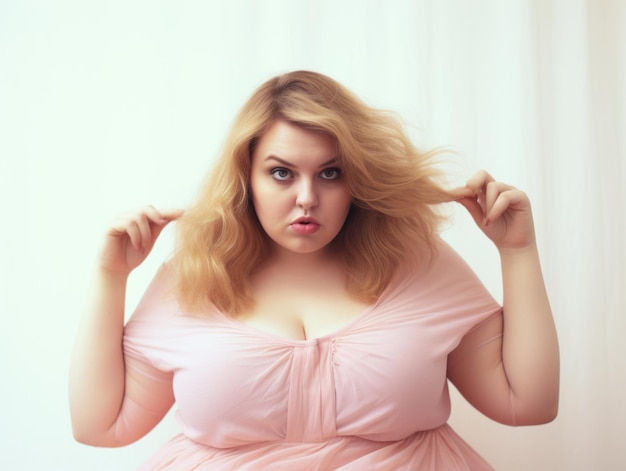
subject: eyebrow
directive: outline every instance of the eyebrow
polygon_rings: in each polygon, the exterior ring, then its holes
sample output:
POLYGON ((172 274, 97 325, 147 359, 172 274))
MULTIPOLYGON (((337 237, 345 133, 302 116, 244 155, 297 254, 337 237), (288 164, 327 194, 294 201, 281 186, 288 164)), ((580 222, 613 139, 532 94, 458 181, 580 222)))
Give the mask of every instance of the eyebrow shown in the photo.
MULTIPOLYGON (((295 168, 295 165, 285 160, 273 155, 269 155, 265 160, 266 161, 270 160, 274 160, 287 167, 295 168)), ((319 165, 319 169, 320 168, 333 164, 338 163, 338 159, 337 157, 333 157, 333 158, 319 165)))

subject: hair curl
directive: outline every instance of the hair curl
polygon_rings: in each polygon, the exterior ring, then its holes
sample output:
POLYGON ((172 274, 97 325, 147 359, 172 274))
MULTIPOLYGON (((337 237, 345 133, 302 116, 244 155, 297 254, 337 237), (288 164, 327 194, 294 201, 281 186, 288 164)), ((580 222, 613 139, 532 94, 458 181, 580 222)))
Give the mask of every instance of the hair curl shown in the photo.
POLYGON ((400 122, 390 114, 368 106, 337 82, 321 74, 308 71, 296 71, 272 78, 257 89, 236 117, 215 168, 202 188, 197 202, 186 211, 177 224, 177 248, 172 260, 177 276, 177 293, 182 306, 200 313, 210 302, 226 314, 236 314, 254 303, 250 282, 251 275, 270 254, 270 243, 257 218, 249 194, 249 180, 252 152, 257 141, 274 121, 283 120, 310 130, 327 134, 335 140, 343 175, 354 201, 345 224, 333 243, 340 247, 347 276, 347 289, 355 298, 372 303, 387 286, 398 267, 408 259, 416 260, 422 250, 434 251, 441 215, 434 206, 453 198, 440 181, 441 175, 431 161, 436 152, 419 152, 408 138, 400 122))

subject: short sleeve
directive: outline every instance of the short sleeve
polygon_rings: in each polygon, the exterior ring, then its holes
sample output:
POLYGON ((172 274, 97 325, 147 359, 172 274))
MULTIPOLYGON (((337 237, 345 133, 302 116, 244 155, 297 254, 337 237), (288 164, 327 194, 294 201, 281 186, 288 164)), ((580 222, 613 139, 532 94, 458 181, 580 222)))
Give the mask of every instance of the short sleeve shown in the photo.
POLYGON ((397 296, 406 309, 428 319, 427 323, 433 336, 439 342, 438 347, 449 353, 458 345, 463 337, 474 328, 488 319, 499 315, 502 311, 500 304, 494 299, 467 263, 448 244, 441 240, 432 258, 422 264, 418 270, 407 278, 407 283, 402 287, 397 296))
POLYGON ((160 269, 148 287, 126 325, 124 329, 123 345, 126 362, 126 367, 134 373, 158 382, 171 382, 174 366, 172 360, 171 337, 171 320, 180 312, 172 290, 171 275, 164 264, 160 269))
POLYGON ((171 407, 174 401, 173 388, 173 370, 170 365, 166 338, 168 313, 172 312, 176 305, 167 295, 167 281, 166 272, 161 268, 147 289, 134 312, 124 328, 123 345, 125 368, 125 388, 124 397, 118 417, 113 427, 115 442, 119 444, 131 443, 148 433, 163 417, 171 407))

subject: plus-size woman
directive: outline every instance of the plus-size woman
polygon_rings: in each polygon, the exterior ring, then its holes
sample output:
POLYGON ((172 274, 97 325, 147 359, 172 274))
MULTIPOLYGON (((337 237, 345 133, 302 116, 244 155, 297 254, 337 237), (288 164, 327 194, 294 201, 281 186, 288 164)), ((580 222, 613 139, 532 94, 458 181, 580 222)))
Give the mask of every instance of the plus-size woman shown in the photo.
POLYGON ((558 402, 559 366, 557 338, 539 264, 530 204, 526 194, 479 171, 461 188, 446 189, 429 153, 417 151, 395 119, 366 105, 335 81, 318 73, 299 71, 275 77, 257 89, 236 118, 218 164, 205 183, 195 204, 185 210, 144 208, 116 218, 107 231, 98 260, 72 360, 69 394, 75 439, 96 446, 124 446, 146 435, 175 404, 181 433, 144 464, 143 470, 483 470, 491 467, 446 424, 450 411, 448 381, 452 382, 470 403, 491 419, 510 425, 541 424, 554 419, 558 402), (500 254, 503 285, 503 306, 495 302, 468 266, 438 235, 442 204, 455 201, 465 206, 485 235, 493 241, 500 254), (145 259, 164 225, 177 219, 177 248, 159 270, 128 323, 124 326, 125 285, 130 272, 145 259))

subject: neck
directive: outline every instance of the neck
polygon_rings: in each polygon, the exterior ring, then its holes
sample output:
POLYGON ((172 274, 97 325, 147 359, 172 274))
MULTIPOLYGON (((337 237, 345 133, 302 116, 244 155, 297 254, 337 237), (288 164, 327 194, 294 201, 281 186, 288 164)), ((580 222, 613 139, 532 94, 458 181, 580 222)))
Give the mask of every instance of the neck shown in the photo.
POLYGON ((340 259, 338 255, 337 250, 331 247, 327 247, 323 250, 305 254, 292 252, 279 247, 275 247, 268 261, 272 265, 276 267, 280 266, 283 270, 288 270, 291 268, 302 270, 303 267, 313 270, 317 268, 336 266, 340 263, 340 259))

